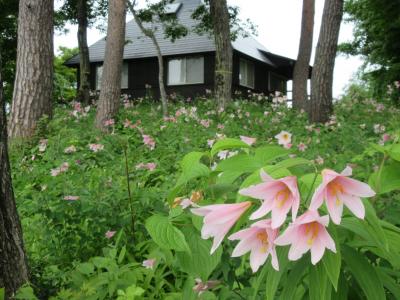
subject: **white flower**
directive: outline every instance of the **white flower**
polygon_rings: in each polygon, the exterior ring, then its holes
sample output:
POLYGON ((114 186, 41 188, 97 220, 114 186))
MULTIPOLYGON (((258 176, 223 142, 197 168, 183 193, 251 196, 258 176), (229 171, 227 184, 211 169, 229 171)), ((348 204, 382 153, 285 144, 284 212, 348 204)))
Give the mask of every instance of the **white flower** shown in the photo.
POLYGON ((278 140, 278 144, 281 145, 286 145, 291 143, 291 140, 292 134, 286 131, 282 131, 277 135, 274 137, 278 140))

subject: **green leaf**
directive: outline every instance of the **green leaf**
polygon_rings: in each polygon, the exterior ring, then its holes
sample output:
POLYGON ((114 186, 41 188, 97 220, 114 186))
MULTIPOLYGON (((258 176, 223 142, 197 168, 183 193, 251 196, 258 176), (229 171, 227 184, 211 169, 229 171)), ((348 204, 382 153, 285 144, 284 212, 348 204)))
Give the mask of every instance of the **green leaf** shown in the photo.
POLYGON ((340 277, 339 278, 338 288, 337 291, 333 291, 331 296, 332 300, 339 300, 348 299, 348 285, 344 273, 341 273, 340 277))
POLYGON ((233 183, 236 179, 242 175, 244 173, 241 171, 237 171, 231 170, 233 171, 224 171, 224 172, 219 174, 216 181, 217 184, 229 184, 233 183))
POLYGON ((221 258, 222 252, 222 247, 219 247, 213 255, 210 254, 210 251, 212 242, 209 240, 204 240, 200 237, 200 233, 194 229, 186 229, 184 233, 189 246, 190 250, 189 252, 181 252, 176 254, 179 264, 182 270, 195 278, 199 277, 204 281, 208 280, 209 277, 219 263, 221 258))
POLYGON ((374 239, 376 243, 388 251, 389 250, 388 243, 386 236, 381 226, 380 220, 377 216, 375 210, 371 204, 368 200, 364 200, 363 202, 364 204, 366 213, 365 220, 368 224, 366 228, 367 230, 374 239))
POLYGON ((396 144, 392 146, 391 146, 388 152, 388 155, 393 159, 400 162, 400 144, 396 144))
POLYGON ((385 292, 381 281, 375 269, 365 257, 365 256, 353 249, 343 244, 342 250, 342 254, 347 266, 363 291, 366 297, 371 300, 381 299, 385 299, 385 292))
POLYGON ((223 150, 235 149, 246 148, 250 148, 250 146, 242 141, 237 139, 229 138, 227 138, 216 142, 212 148, 211 151, 211 156, 213 156, 219 152, 223 150))
POLYGON ((334 253, 330 251, 325 251, 324 255, 322 259, 322 263, 330 281, 334 287, 335 291, 337 291, 338 283, 341 267, 341 257, 340 244, 337 238, 337 234, 334 226, 330 226, 330 231, 331 235, 335 242, 336 248, 336 253, 334 253))
POLYGON ((298 157, 296 158, 291 158, 281 161, 273 166, 272 170, 269 172, 273 172, 277 170, 282 168, 289 169, 289 168, 301 165, 311 165, 312 163, 312 162, 308 160, 303 158, 298 157))
POLYGON ((205 177, 209 176, 210 170, 206 165, 200 163, 200 159, 207 154, 200 152, 193 152, 186 155, 183 159, 181 163, 182 173, 177 182, 175 186, 179 186, 184 184, 195 178, 205 177))
POLYGON ((91 263, 82 263, 77 266, 77 271, 85 275, 89 275, 94 273, 94 265, 91 263))
POLYGON ((118 260, 118 264, 121 264, 125 257, 126 253, 126 246, 123 246, 119 254, 118 260))
MULTIPOLYGON (((296 287, 298 286, 302 279, 304 274, 308 267, 310 258, 309 255, 304 255, 301 259, 295 262, 294 261, 293 267, 290 272, 288 276, 287 281, 290 284, 283 287, 283 290, 280 299, 284 300, 289 299, 293 299, 295 295, 297 290, 296 287)), ((268 298, 271 299, 273 298, 268 298)))
POLYGON ((0 288, 0 300, 4 300, 5 298, 5 289, 4 288, 0 288))
POLYGON ((244 173, 248 173, 253 172, 258 169, 262 167, 263 165, 258 162, 255 158, 256 157, 245 154, 239 154, 232 157, 226 159, 220 162, 217 166, 215 170, 218 171, 224 172, 225 171, 235 171, 244 173))
POLYGON ((378 194, 382 194, 390 192, 396 190, 400 190, 400 162, 393 161, 389 164, 384 166, 381 171, 379 170, 371 175, 369 179, 369 184, 378 194))
POLYGON ((25 300, 38 300, 38 299, 35 295, 33 290, 31 286, 25 285, 18 290, 14 298, 16 299, 25 300))
POLYGON ((179 251, 189 251, 189 247, 182 232, 177 228, 170 223, 168 217, 159 215, 154 215, 147 219, 145 226, 150 235, 155 243, 159 245, 162 248, 174 250, 179 251))
POLYGON ((325 269, 321 263, 314 266, 310 264, 309 271, 309 300, 317 300, 324 299, 328 300, 327 295, 330 296, 331 286, 325 269))
POLYGON ((279 146, 264 146, 266 147, 261 147, 256 149, 255 152, 255 159, 263 166, 278 158, 285 156, 286 156, 291 152, 279 146))
MULTIPOLYGON (((277 291, 282 275, 286 273, 286 270, 289 263, 288 256, 289 247, 280 247, 276 249, 279 265, 279 271, 274 270, 272 267, 268 266, 268 271, 266 275, 266 300, 271 300, 275 299, 275 295, 277 291)), ((263 267, 266 268, 266 266, 263 267)))
POLYGON ((385 273, 385 268, 379 268, 375 267, 376 270, 379 277, 381 278, 382 282, 386 289, 390 291, 394 297, 396 299, 400 299, 400 287, 398 283, 395 279, 388 275, 386 271, 385 273))

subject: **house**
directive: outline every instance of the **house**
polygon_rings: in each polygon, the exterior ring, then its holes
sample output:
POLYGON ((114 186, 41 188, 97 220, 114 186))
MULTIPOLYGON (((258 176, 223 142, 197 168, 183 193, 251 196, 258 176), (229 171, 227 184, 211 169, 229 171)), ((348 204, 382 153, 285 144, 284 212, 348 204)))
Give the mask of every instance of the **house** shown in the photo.
MULTIPOLYGON (((175 13, 180 23, 189 29, 188 35, 173 42, 165 38, 162 30, 157 31, 156 36, 164 58, 165 81, 168 94, 174 93, 187 97, 193 97, 206 94, 206 90, 212 90, 214 85, 215 47, 213 38, 207 34, 199 35, 189 30, 195 26, 197 21, 191 18, 193 11, 201 4, 201 0, 177 0, 175 4, 171 4, 166 13, 175 13)), ((233 56, 233 91, 247 92, 249 90, 259 93, 268 94, 277 91, 286 92, 286 84, 292 77, 295 60, 277 55, 270 52, 252 37, 240 37, 232 43, 234 51, 233 56)), ((126 24, 126 38, 127 42, 124 49, 122 77, 121 86, 122 92, 135 97, 143 97, 149 93, 149 87, 155 97, 159 96, 158 77, 158 63, 155 49, 151 40, 143 35, 136 23, 132 20, 126 24)), ((89 47, 91 71, 90 76, 91 90, 99 90, 106 44, 105 37, 89 47)), ((75 56, 65 63, 69 66, 79 68, 79 56, 75 56)))

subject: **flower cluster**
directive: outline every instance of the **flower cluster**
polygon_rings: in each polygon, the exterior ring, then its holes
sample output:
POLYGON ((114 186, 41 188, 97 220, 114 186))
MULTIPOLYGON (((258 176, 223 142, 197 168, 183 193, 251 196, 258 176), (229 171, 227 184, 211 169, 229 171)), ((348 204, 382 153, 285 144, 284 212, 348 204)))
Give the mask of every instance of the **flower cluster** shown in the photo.
MULTIPOLYGON (((376 193, 366 184, 351 178, 352 169, 348 166, 340 173, 328 169, 322 170, 322 183, 315 191, 309 207, 302 215, 298 216, 301 199, 296 176, 289 176, 278 179, 274 179, 262 170, 260 174, 262 182, 239 191, 241 195, 260 200, 261 206, 250 215, 249 220, 258 220, 249 227, 235 233, 228 237, 229 240, 240 240, 233 251, 232 257, 238 257, 250 252, 250 265, 254 273, 265 263, 270 254, 273 269, 279 270, 279 264, 276 253, 276 246, 291 245, 288 256, 289 260, 298 260, 304 253, 311 251, 311 261, 314 265, 320 261, 326 249, 336 253, 335 243, 326 228, 331 217, 334 224, 340 225, 344 205, 357 217, 363 219, 365 215, 365 209, 360 197, 372 197, 376 193), (325 202, 329 215, 320 216, 318 210, 325 202), (286 221, 288 213, 291 212, 291 221, 281 235, 280 232, 286 221), (270 213, 271 217, 265 220, 265 216, 270 213)), ((213 238, 213 244, 211 250, 211 254, 215 252, 229 231, 241 217, 252 205, 251 200, 235 204, 217 204, 194 208, 190 211, 195 214, 204 217, 201 233, 203 239, 213 238)))

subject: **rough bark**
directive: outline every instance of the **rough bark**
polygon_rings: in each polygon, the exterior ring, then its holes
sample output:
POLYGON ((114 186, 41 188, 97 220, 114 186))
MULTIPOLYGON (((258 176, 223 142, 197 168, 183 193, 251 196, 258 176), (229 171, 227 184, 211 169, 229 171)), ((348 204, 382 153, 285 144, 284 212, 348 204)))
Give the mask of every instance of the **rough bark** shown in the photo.
POLYGON ((52 116, 53 76, 53 0, 20 0, 19 5, 18 32, 17 60, 15 81, 13 94, 13 98, 9 128, 9 133, 10 137, 18 137, 22 138, 29 137, 34 133, 37 122, 43 115, 52 116))
POLYGON ((343 0, 326 0, 325 2, 320 33, 316 53, 314 66, 312 74, 311 87, 310 120, 312 122, 324 122, 328 121, 329 117, 333 110, 332 88, 333 84, 333 74, 337 49, 340 26, 343 14, 343 0))
POLYGON ((134 7, 135 1, 132 3, 128 0, 128 5, 130 10, 134 17, 136 23, 144 35, 151 39, 153 44, 156 49, 159 69, 158 76, 159 85, 161 100, 162 104, 163 114, 166 118, 168 115, 168 99, 165 86, 164 73, 164 62, 162 54, 161 49, 153 31, 145 28, 142 22, 137 15, 136 11, 134 7))
POLYGON ((215 74, 215 83, 214 90, 216 99, 217 99, 219 108, 224 109, 231 100, 232 94, 232 61, 233 53, 231 41, 229 15, 228 8, 226 0, 210 0, 210 11, 213 22, 213 29, 216 51, 215 74))
POLYGON ((21 226, 16 208, 12 186, 11 175, 7 145, 7 123, 5 111, 5 104, 3 100, 3 83, 1 75, 2 57, 0 44, 0 136, 0 288, 5 287, 5 299, 11 299, 17 289, 22 285, 28 281, 28 271, 27 262, 24 250, 21 226))
POLYGON ((80 84, 77 97, 78 101, 88 105, 90 101, 90 69, 89 50, 87 40, 88 17, 87 14, 87 0, 77 0, 77 10, 78 30, 78 34, 77 32, 79 50, 80 64, 79 72, 80 80, 79 79, 80 84))
POLYGON ((301 34, 298 55, 294 70, 293 77, 293 107, 297 109, 305 109, 308 101, 308 96, 307 85, 309 74, 309 67, 312 51, 314 24, 315 4, 315 0, 303 0, 302 22, 301 29, 301 34))
POLYGON ((109 0, 107 37, 104 62, 103 67, 103 71, 100 88, 100 93, 96 118, 96 127, 104 131, 106 130, 104 123, 106 120, 114 118, 118 111, 120 102, 121 88, 121 77, 125 36, 126 1, 127 0, 109 0))

